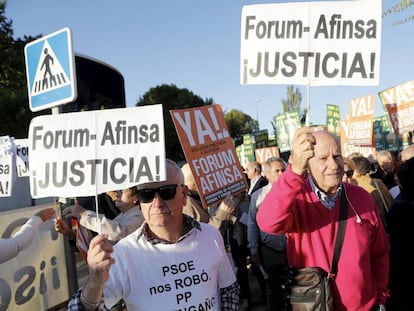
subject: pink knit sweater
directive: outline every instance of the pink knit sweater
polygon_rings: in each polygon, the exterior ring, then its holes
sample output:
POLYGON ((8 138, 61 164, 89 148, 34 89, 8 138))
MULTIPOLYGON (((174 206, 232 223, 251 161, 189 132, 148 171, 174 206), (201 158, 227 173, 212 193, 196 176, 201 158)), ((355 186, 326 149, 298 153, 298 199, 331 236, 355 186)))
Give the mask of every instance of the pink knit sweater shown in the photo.
MULTIPOLYGON (((345 184, 348 198, 348 217, 343 246, 338 265, 338 271, 335 283, 335 310, 356 310, 369 311, 375 304, 384 304, 389 294, 387 287, 389 267, 389 244, 387 236, 371 196, 363 188, 349 184, 345 184)), ((260 228, 265 232, 278 234, 287 233, 288 240, 287 253, 289 264, 297 268, 318 266, 329 272, 333 253, 334 245, 338 223, 340 204, 339 198, 331 211, 323 205, 312 190, 309 180, 294 173, 290 166, 274 185, 262 203, 257 214, 257 221, 260 228)))

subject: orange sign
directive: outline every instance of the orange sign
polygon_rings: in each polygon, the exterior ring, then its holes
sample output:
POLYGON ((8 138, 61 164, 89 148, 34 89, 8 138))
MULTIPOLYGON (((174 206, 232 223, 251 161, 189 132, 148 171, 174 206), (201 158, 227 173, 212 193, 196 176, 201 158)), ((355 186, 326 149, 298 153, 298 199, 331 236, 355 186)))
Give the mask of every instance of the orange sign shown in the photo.
POLYGON ((407 82, 385 90, 378 93, 382 102, 388 113, 395 133, 399 134, 403 133, 407 133, 414 130, 414 120, 413 116, 414 112, 414 80, 407 82))
POLYGON ((256 161, 260 163, 262 166, 263 167, 265 163, 266 160, 271 157, 280 157, 279 148, 275 146, 271 147, 261 148, 256 148, 255 151, 255 157, 256 161))
POLYGON ((340 132, 341 149, 342 153, 343 156, 346 157, 353 153, 359 153, 366 157, 370 159, 372 158, 375 159, 376 157, 376 149, 371 144, 365 145, 360 145, 350 144, 349 141, 349 135, 350 131, 349 126, 350 121, 349 119, 349 115, 347 115, 344 120, 341 121, 340 132))
POLYGON ((209 206, 224 199, 226 195, 230 193, 234 194, 247 189, 247 184, 243 169, 238 159, 232 139, 229 134, 222 110, 218 104, 185 109, 169 110, 173 121, 185 155, 195 178, 204 207, 209 206))
POLYGON ((348 124, 348 143, 351 145, 372 145, 373 127, 374 99, 374 95, 370 95, 351 100, 350 105, 350 118, 348 124))

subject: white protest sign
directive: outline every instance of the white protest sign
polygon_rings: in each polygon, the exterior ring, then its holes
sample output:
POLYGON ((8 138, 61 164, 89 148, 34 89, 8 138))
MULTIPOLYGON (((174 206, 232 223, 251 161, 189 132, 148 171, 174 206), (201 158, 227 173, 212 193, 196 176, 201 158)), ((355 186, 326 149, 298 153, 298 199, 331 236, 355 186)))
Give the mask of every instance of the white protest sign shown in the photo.
POLYGON ((14 138, 7 136, 0 136, 0 197, 10 197, 12 192, 12 187, 15 177, 14 172, 15 168, 14 164, 15 164, 14 158, 15 154, 14 138))
POLYGON ((1 155, 0 153, 0 197, 7 197, 11 196, 11 190, 13 182, 12 177, 12 165, 13 159, 11 155, 1 155))
POLYGON ((20 177, 28 177, 29 175, 29 160, 28 155, 29 151, 28 144, 28 139, 15 139, 16 151, 16 164, 17 176, 20 177))
POLYGON ((381 1, 373 0, 356 1, 309 2, 249 5, 243 7, 241 25, 241 44, 240 77, 241 84, 279 84, 326 85, 379 85, 380 63, 381 31, 382 12, 381 1))
MULTIPOLYGON (((16 310, 20 311, 43 310, 50 310, 55 306, 69 300, 67 273, 67 269, 63 239, 63 235, 58 233, 54 228, 53 220, 48 220, 41 225, 38 229, 34 231, 34 236, 32 242, 26 247, 20 250, 17 256, 6 261, 0 264, 0 310, 16 310)), ((39 211, 45 208, 54 207, 53 205, 41 205, 25 208, 20 208, 4 212, 0 212, 0 237, 7 239, 14 235, 29 218, 39 211)))
POLYGON ((165 164, 165 150, 162 105, 150 105, 140 107, 81 112, 42 116, 33 119, 30 125, 29 134, 30 187, 32 197, 37 198, 54 196, 59 197, 78 197, 94 195, 108 191, 127 188, 141 183, 166 180, 165 164))

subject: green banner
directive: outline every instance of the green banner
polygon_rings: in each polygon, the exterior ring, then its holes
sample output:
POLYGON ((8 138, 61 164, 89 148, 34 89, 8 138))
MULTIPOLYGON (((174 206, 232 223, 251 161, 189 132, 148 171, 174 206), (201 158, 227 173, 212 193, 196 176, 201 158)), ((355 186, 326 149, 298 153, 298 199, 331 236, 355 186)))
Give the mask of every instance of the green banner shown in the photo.
POLYGON ((277 142, 279 149, 281 153, 291 151, 291 145, 296 129, 301 127, 300 123, 300 119, 299 112, 295 111, 296 112, 289 112, 282 114, 276 115, 275 119, 277 138, 277 142))
POLYGON ((334 133, 338 138, 340 135, 340 107, 336 105, 331 104, 327 104, 326 121, 327 130, 332 133, 334 133))

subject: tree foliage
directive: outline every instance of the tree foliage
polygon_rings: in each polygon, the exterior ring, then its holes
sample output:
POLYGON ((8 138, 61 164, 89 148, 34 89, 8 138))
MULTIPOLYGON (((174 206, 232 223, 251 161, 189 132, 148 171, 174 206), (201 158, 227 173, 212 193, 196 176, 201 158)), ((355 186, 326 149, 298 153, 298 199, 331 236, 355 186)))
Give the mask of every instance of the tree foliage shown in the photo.
POLYGON ((286 99, 282 99, 283 112, 285 113, 287 112, 300 111, 300 107, 302 99, 302 95, 299 88, 294 89, 294 85, 288 85, 287 88, 286 99))
POLYGON ((30 122, 33 117, 44 113, 33 113, 29 110, 25 71, 24 48, 27 43, 40 37, 40 35, 36 37, 24 36, 24 38, 13 39, 12 21, 5 18, 5 2, 0 2, 0 113, 1 117, 0 128, 0 136, 7 135, 17 138, 27 138, 30 122))
MULTIPOLYGON (((288 87, 287 85, 286 99, 282 99, 283 114, 284 113, 298 111, 300 112, 301 124, 304 124, 306 119, 307 109, 306 107, 301 113, 300 111, 301 107, 302 95, 299 88, 295 89, 293 85, 289 85, 288 87)), ((276 137, 276 126, 275 122, 271 122, 273 128, 275 137, 276 137)))
POLYGON ((246 134, 250 134, 254 132, 254 131, 258 129, 257 121, 250 116, 245 114, 239 110, 233 109, 223 114, 229 131, 230 136, 234 138, 246 134))
POLYGON ((144 95, 140 97, 135 106, 140 106, 158 104, 162 104, 163 108, 163 112, 165 139, 166 157, 178 162, 185 161, 185 157, 173 122, 170 114, 170 110, 177 109, 191 108, 196 107, 210 105, 214 103, 212 98, 203 100, 200 96, 196 95, 192 92, 185 88, 179 88, 173 84, 168 85, 164 84, 149 89, 144 95))

